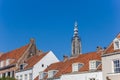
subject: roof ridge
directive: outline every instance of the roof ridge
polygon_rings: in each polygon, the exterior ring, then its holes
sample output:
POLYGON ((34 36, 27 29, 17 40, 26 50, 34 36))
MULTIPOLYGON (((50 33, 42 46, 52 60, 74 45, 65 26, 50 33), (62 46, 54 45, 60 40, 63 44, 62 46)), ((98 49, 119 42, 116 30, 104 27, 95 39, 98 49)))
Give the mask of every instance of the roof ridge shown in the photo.
POLYGON ((13 50, 11 50, 7 52, 3 53, 4 54, 8 54, 12 52, 13 51, 19 50, 20 49, 29 45, 30 44, 26 44, 26 45, 20 47, 13 50))

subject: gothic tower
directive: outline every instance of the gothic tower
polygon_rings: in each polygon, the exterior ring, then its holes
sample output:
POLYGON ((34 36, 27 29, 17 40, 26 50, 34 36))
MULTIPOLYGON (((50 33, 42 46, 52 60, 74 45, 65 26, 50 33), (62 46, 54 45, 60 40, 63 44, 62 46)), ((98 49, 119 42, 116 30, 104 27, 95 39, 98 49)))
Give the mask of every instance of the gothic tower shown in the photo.
POLYGON ((78 31, 78 26, 77 22, 75 22, 74 29, 74 34, 72 40, 72 55, 70 56, 74 57, 79 55, 80 53, 81 55, 81 39, 79 38, 78 31))

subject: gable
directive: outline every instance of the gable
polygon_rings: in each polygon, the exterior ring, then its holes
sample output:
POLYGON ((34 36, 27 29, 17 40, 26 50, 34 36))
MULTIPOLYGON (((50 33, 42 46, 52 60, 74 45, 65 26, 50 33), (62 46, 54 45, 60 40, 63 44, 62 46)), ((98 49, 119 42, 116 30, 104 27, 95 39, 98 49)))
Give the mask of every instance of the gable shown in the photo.
POLYGON ((118 39, 120 42, 120 32, 116 37, 106 49, 103 54, 104 56, 104 54, 108 54, 116 52, 119 52, 120 50, 120 49, 115 49, 115 43, 118 39))

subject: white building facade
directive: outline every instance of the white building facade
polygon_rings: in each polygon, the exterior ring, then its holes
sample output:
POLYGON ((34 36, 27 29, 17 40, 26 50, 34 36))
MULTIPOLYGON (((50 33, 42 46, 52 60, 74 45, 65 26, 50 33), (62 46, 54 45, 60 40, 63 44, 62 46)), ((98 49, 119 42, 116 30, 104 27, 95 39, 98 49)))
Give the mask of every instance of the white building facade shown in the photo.
POLYGON ((51 64, 56 62, 60 62, 59 61, 55 55, 54 55, 52 51, 49 52, 39 61, 34 65, 32 66, 33 67, 26 70, 19 71, 15 73, 15 76, 17 80, 34 80, 39 74, 39 72, 43 71, 45 69, 51 64))
POLYGON ((112 42, 108 47, 105 52, 102 56, 102 61, 103 75, 103 80, 120 80, 120 34, 118 34, 118 35, 112 42))
POLYGON ((68 74, 62 75, 60 80, 103 80, 102 73, 102 71, 99 71, 95 72, 89 72, 79 73, 75 74, 77 73, 73 74, 68 74))

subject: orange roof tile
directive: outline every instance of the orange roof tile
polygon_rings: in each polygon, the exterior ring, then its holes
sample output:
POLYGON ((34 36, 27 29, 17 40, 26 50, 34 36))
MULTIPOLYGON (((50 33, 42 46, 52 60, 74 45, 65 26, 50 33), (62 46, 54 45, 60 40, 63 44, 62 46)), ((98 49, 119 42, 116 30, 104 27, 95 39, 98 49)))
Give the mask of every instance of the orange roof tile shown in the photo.
MULTIPOLYGON (((59 62, 51 64, 48 68, 44 70, 44 72, 48 72, 50 70, 58 70, 58 71, 54 77, 56 78, 61 76, 63 74, 71 73, 72 71, 72 64, 74 63, 78 63, 76 62, 81 63, 85 64, 84 65, 79 71, 80 72, 89 71, 89 61, 92 60, 101 60, 101 53, 103 52, 89 52, 91 53, 81 54, 77 57, 73 58, 71 58, 63 62, 59 62)), ((102 67, 100 66, 99 65, 98 70, 101 70, 102 67)), ((44 77, 47 78, 47 77, 48 76, 44 77)))
POLYGON ((117 38, 120 38, 120 32, 117 36, 117 38))
POLYGON ((0 61, 8 59, 14 59, 14 63, 15 62, 21 57, 28 47, 30 45, 25 45, 27 46, 24 46, 15 50, 5 53, 0 56, 0 61))
POLYGON ((39 79, 38 75, 34 80, 39 80, 39 79))
POLYGON ((27 66, 24 68, 27 69, 31 68, 39 61, 47 54, 48 54, 48 52, 46 53, 42 53, 39 55, 35 55, 28 59, 25 63, 27 63, 27 66))
MULTIPOLYGON (((114 43, 112 41, 111 43, 104 52, 104 54, 112 53, 120 51, 120 49, 116 50, 114 50, 114 43)), ((119 38, 120 40, 120 33, 119 33, 116 38, 119 38)))

